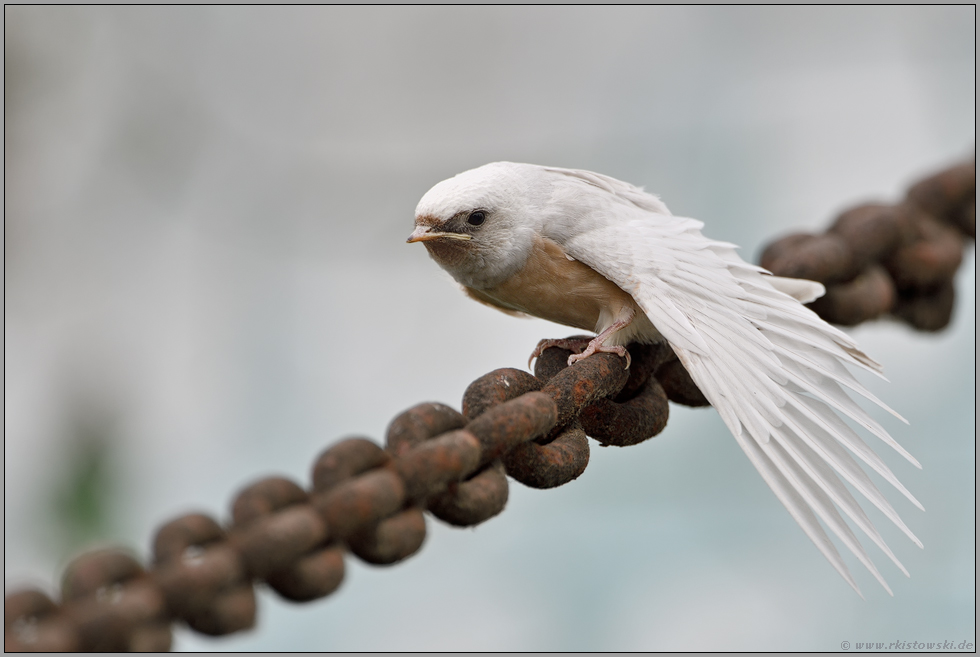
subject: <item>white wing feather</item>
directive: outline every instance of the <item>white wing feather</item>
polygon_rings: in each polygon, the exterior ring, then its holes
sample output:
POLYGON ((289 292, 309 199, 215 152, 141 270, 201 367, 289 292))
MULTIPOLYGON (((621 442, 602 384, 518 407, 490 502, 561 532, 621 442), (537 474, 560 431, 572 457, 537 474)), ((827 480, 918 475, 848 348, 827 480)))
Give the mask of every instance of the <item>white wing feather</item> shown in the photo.
MULTIPOLYGON (((579 187, 573 194, 588 196, 593 218, 588 229, 575 234, 550 235, 573 257, 591 267, 630 293, 671 346, 707 399, 712 403, 756 469, 827 559, 860 595, 859 589, 816 517, 825 524, 891 594, 890 589, 837 509, 841 509, 905 574, 909 574, 886 544, 841 479, 852 485, 916 543, 922 545, 848 452, 856 455, 921 509, 922 505, 905 489, 882 461, 837 414, 844 414, 884 441, 916 466, 922 467, 843 391, 844 385, 901 418, 858 383, 844 365, 849 364, 880 374, 880 366, 864 354, 848 336, 825 322, 786 292, 808 293, 805 285, 776 283, 769 273, 740 259, 731 244, 713 241, 701 234, 701 222, 672 216, 660 201, 635 187, 597 174, 549 169, 565 179, 561 182, 579 187)), ((559 189, 556 196, 570 193, 559 189)))

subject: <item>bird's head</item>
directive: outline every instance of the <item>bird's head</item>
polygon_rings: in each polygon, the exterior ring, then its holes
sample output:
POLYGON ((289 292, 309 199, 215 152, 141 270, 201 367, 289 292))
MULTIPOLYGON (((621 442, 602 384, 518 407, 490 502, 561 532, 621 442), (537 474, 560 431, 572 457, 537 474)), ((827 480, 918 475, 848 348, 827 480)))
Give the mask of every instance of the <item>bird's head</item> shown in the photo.
POLYGON ((536 204, 530 192, 532 187, 528 174, 534 174, 528 166, 510 163, 493 163, 460 174, 437 184, 424 195, 416 208, 415 229, 408 239, 408 243, 422 242, 432 258, 462 284, 479 289, 486 289, 501 283, 522 267, 530 252, 534 236, 533 209, 536 204))

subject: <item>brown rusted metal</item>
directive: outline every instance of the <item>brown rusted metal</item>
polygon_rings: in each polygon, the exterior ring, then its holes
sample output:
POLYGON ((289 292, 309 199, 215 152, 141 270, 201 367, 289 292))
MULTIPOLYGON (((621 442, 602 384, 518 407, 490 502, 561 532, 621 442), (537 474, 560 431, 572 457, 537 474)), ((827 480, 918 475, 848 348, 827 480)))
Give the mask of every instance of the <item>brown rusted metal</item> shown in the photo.
POLYGON ((138 577, 143 574, 143 568, 135 558, 122 551, 109 549, 91 552, 77 558, 67 567, 62 580, 62 601, 72 601, 94 595, 112 585, 138 577))
MULTIPOLYGON (((544 489, 565 484, 583 474, 589 462, 588 435, 605 445, 633 445, 659 433, 667 423, 669 400, 694 407, 708 404, 668 345, 630 345, 631 367, 619 356, 599 353, 568 367, 568 350, 549 348, 537 359, 534 375, 515 369, 499 369, 475 380, 464 393, 461 413, 440 403, 419 404, 396 417, 387 429, 385 448, 365 438, 350 438, 334 444, 316 457, 308 489, 283 477, 269 477, 248 485, 234 499, 229 527, 204 514, 189 513, 161 526, 153 540, 153 562, 146 568, 124 551, 104 550, 81 555, 66 570, 59 602, 35 590, 13 592, 5 597, 5 649, 9 651, 165 650, 170 647, 172 622, 180 620, 201 633, 221 635, 254 626, 256 611, 254 584, 263 580, 287 600, 308 601, 333 593, 343 581, 347 553, 378 566, 397 563, 418 551, 426 538, 426 512, 454 526, 473 526, 502 512, 510 495, 507 475, 528 486, 544 489)), ((773 243, 763 254, 763 264, 779 275, 807 277, 827 284, 827 295, 810 306, 829 321, 853 325, 889 313, 923 330, 938 330, 949 322, 955 294, 952 281, 968 239, 975 236, 975 180, 972 160, 915 184, 902 204, 863 204, 841 213, 825 235, 793 235, 773 243)))
POLYGON ((895 307, 897 296, 894 281, 879 263, 868 267, 859 275, 846 283, 830 287, 825 295, 810 304, 811 309, 826 320, 839 325, 853 326, 888 313, 895 307))
POLYGON ((829 233, 842 239, 853 257, 854 269, 841 278, 845 280, 852 278, 871 263, 879 262, 893 252, 901 245, 914 239, 914 225, 907 206, 901 205, 890 205, 878 203, 866 203, 842 212, 828 229, 829 233))
POLYGON ((961 263, 964 243, 964 238, 955 228, 927 215, 916 216, 914 239, 910 243, 902 245, 884 260, 884 265, 899 290, 929 290, 940 286, 944 281, 951 280, 961 263))
MULTIPOLYGON (((626 382, 629 376, 624 358, 608 353, 600 353, 577 363, 574 367, 565 367, 548 379, 547 385, 543 387, 541 392, 554 398, 558 413, 556 426, 563 426, 579 414, 585 406, 598 399, 617 394, 626 382)), ((554 367, 555 358, 547 352, 558 352, 558 360, 567 359, 568 351, 553 348, 546 351, 539 360, 542 372, 554 367)))
POLYGON ((557 416, 556 402, 545 392, 529 392, 517 398, 509 400, 491 408, 467 424, 466 431, 477 438, 481 445, 481 463, 488 463, 504 455, 514 447, 528 440, 546 434, 555 424, 557 416))
POLYGON ((326 523, 312 506, 304 504, 294 506, 253 521, 246 527, 232 533, 230 538, 243 559, 248 572, 255 577, 263 578, 288 566, 317 547, 324 544, 329 535, 326 523))
MULTIPOLYGON (((460 467, 459 476, 466 476, 465 480, 459 481, 456 477, 457 466, 454 457, 449 457, 449 472, 443 473, 434 468, 426 473, 420 460, 429 460, 426 453, 433 449, 438 450, 440 441, 448 441, 471 453, 459 457, 468 461, 475 456, 478 468, 483 449, 479 440, 469 432, 456 428, 465 426, 467 417, 441 404, 425 403, 412 408, 395 418, 388 429, 386 440, 391 449, 404 450, 406 444, 416 445, 420 456, 404 455, 395 466, 405 478, 411 476, 410 469, 418 479, 418 484, 407 484, 414 493, 413 500, 427 494, 426 506, 431 513, 443 521, 456 526, 470 526, 478 524, 500 513, 506 504, 509 493, 507 481, 498 462, 493 462, 472 474, 463 474, 469 467, 460 467), (446 473, 452 475, 446 483, 445 490, 436 491, 436 479, 444 477, 446 473), (448 431, 436 439, 439 429, 448 431), (424 443, 434 438, 435 447, 424 443)), ((464 412, 466 403, 464 394, 464 412)))
POLYGON ((929 331, 937 331, 947 327, 952 317, 955 300, 955 289, 952 281, 946 281, 937 287, 926 292, 911 290, 901 292, 892 311, 893 315, 905 321, 918 330, 929 331))
POLYGON ((154 572, 156 583, 164 594, 169 608, 178 616, 187 618, 206 612, 216 599, 232 589, 245 580, 246 572, 243 560, 232 547, 222 541, 207 547, 192 546, 179 558, 161 565, 154 572))
POLYGON ((830 233, 818 235, 798 233, 786 237, 772 244, 764 250, 760 258, 760 264, 767 269, 782 276, 812 280, 828 285, 847 281, 857 273, 858 269, 856 260, 845 239, 841 236, 830 233))
POLYGON ((280 595, 287 599, 299 602, 321 598, 335 591, 341 584, 345 575, 344 550, 343 546, 335 544, 317 550, 300 558, 293 564, 269 575, 266 580, 280 595))
POLYGON ((495 461, 470 479, 456 484, 450 484, 445 492, 433 496, 428 502, 428 510, 439 519, 449 524, 462 527, 477 525, 497 515, 503 511, 509 497, 509 488, 503 466, 499 461, 495 461))
POLYGON ((209 516, 202 514, 191 513, 177 518, 165 524, 158 530, 153 543, 154 562, 158 564, 175 561, 182 557, 187 549, 193 546, 199 547, 223 539, 226 534, 222 526, 209 516))
POLYGON ((156 650, 169 650, 171 638, 166 605, 163 595, 135 558, 127 553, 111 549, 87 553, 71 563, 66 570, 62 584, 62 599, 65 604, 63 612, 70 621, 80 645, 103 651, 128 651, 140 647, 156 650))
MULTIPOLYGON (((507 475, 528 486, 536 488, 551 488, 567 483, 582 474, 587 466, 589 458, 589 445, 584 433, 576 421, 565 427, 558 427, 556 432, 538 436, 533 440, 517 445, 504 456, 503 462, 507 475)), ((507 368, 494 371, 476 380, 467 388, 463 398, 464 416, 474 418, 503 403, 542 388, 543 382, 536 377, 520 370, 507 368)), ((567 359, 568 352, 557 350, 562 353, 561 358, 567 359)), ((550 361, 554 355, 542 356, 550 361)))
POLYGON ((651 377, 633 398, 620 403, 609 399, 599 399, 581 411, 580 421, 586 433, 605 445, 627 446, 640 443, 658 434, 666 427, 669 411, 667 395, 656 378, 651 377))
POLYGON ((308 501, 308 494, 304 489, 291 480, 281 477, 269 477, 260 480, 248 486, 238 493, 232 505, 232 518, 235 526, 243 526, 256 519, 264 517, 278 510, 294 504, 299 504, 308 501))
POLYGON ((313 504, 335 536, 346 538, 362 527, 375 523, 399 511, 406 500, 405 485, 397 474, 387 469, 375 469, 341 483, 324 493, 315 494, 312 499, 313 504))
POLYGON ((524 371, 511 368, 502 368, 491 372, 477 379, 469 385, 464 393, 462 403, 463 416, 468 420, 472 420, 491 408, 529 392, 541 390, 543 383, 539 378, 524 371))
POLYGON ((670 401, 687 406, 694 407, 708 406, 709 403, 680 362, 676 358, 663 364, 657 371, 657 378, 670 401))
POLYGON ((903 201, 893 205, 878 203, 863 204, 843 212, 823 235, 793 234, 767 245, 760 258, 760 263, 775 274, 819 281, 828 287, 826 295, 810 304, 811 309, 829 322, 852 326, 889 313, 920 330, 937 331, 947 326, 951 318, 954 298, 953 278, 960 265, 969 240, 975 239, 975 161, 971 160, 947 169, 914 184, 903 201))
POLYGON ((155 567, 152 573, 156 585, 162 593, 170 612, 174 617, 183 619, 190 627, 205 634, 218 635, 245 629, 254 625, 256 607, 254 595, 243 558, 225 539, 227 535, 216 521, 202 514, 189 514, 164 525, 158 532, 154 542, 154 557, 155 567))
POLYGON ((237 497, 232 508, 234 524, 229 540, 241 555, 250 576, 265 579, 282 597, 297 601, 311 600, 329 594, 339 586, 344 574, 342 551, 337 545, 331 545, 327 524, 308 502, 309 495, 295 483, 283 478, 276 477, 261 480, 243 490, 237 497))
POLYGON ((364 561, 377 565, 388 565, 396 563, 414 554, 421 546, 426 535, 426 526, 422 510, 417 507, 410 507, 404 511, 383 520, 373 526, 361 529, 348 539, 348 544, 352 552, 364 561))
POLYGON ((503 462, 507 475, 532 488, 545 489, 563 485, 575 479, 583 473, 589 462, 590 449, 585 432, 578 422, 573 422, 559 435, 553 440, 544 445, 531 441, 517 446, 504 457, 503 462))
POLYGON ((396 455, 403 455, 412 447, 440 434, 462 428, 466 423, 466 418, 457 411, 440 403, 422 403, 402 413, 391 422, 386 433, 386 449, 396 455))
POLYGON ((966 236, 975 239, 975 158, 949 168, 916 183, 909 188, 907 200, 927 213, 955 226, 966 236))
POLYGON ((142 567, 131 555, 119 550, 100 550, 82 555, 69 565, 63 579, 61 605, 57 605, 40 591, 27 591, 8 596, 5 602, 5 651, 74 651, 83 649, 109 651, 146 650, 168 650, 171 644, 170 621, 162 594, 155 586, 142 567))
POLYGON ((72 620, 63 612, 62 608, 42 592, 35 590, 21 590, 5 596, 5 652, 76 652, 83 648, 82 639, 72 620))
POLYGON ((339 483, 369 470, 383 466, 390 460, 390 454, 382 449, 374 442, 365 438, 348 438, 333 445, 320 454, 314 464, 312 476, 314 490, 318 492, 328 491, 339 483))
POLYGON ((461 481, 476 471, 480 464, 481 446, 479 440, 467 430, 453 430, 421 444, 394 463, 395 470, 406 484, 406 493, 409 499, 420 501, 433 494, 445 489, 451 483, 461 481))

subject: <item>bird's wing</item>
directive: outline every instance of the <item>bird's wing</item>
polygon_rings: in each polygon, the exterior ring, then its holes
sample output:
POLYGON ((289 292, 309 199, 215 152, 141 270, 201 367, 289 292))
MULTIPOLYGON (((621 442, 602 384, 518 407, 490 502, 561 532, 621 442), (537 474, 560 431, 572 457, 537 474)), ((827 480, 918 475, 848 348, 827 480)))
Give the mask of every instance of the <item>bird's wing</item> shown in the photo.
POLYGON ((779 291, 789 295, 804 304, 809 303, 823 296, 826 292, 826 288, 820 283, 803 279, 781 277, 773 275, 767 278, 771 285, 779 291))
POLYGON ((644 210, 656 213, 670 214, 665 204, 656 196, 645 191, 641 188, 609 176, 585 170, 568 169, 553 167, 536 167, 543 171, 576 183, 583 183, 598 189, 623 202, 644 210))
POLYGON ((881 367, 860 350, 854 341, 772 284, 771 274, 740 259, 734 245, 711 240, 701 234, 701 222, 637 209, 626 212, 619 202, 577 234, 557 236, 567 252, 629 292, 672 347, 707 399, 711 402, 759 473, 822 553, 857 592, 861 593, 817 517, 847 546, 891 594, 890 590, 834 504, 841 510, 908 575, 841 480, 856 488, 917 544, 922 545, 852 457, 852 452, 922 509, 920 505, 883 462, 839 416, 847 416, 891 446, 918 467, 922 467, 843 391, 842 385, 871 400, 899 417, 860 384, 844 365, 857 366, 879 374, 881 367))

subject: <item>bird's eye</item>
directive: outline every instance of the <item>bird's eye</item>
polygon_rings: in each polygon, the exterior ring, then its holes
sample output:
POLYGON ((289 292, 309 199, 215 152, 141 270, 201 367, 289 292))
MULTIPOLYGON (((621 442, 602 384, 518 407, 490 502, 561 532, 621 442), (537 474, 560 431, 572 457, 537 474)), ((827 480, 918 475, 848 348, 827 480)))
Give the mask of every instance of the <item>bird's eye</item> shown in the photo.
POLYGON ((486 220, 486 216, 485 212, 481 211, 473 211, 467 218, 467 223, 473 226, 479 226, 483 224, 486 220))

